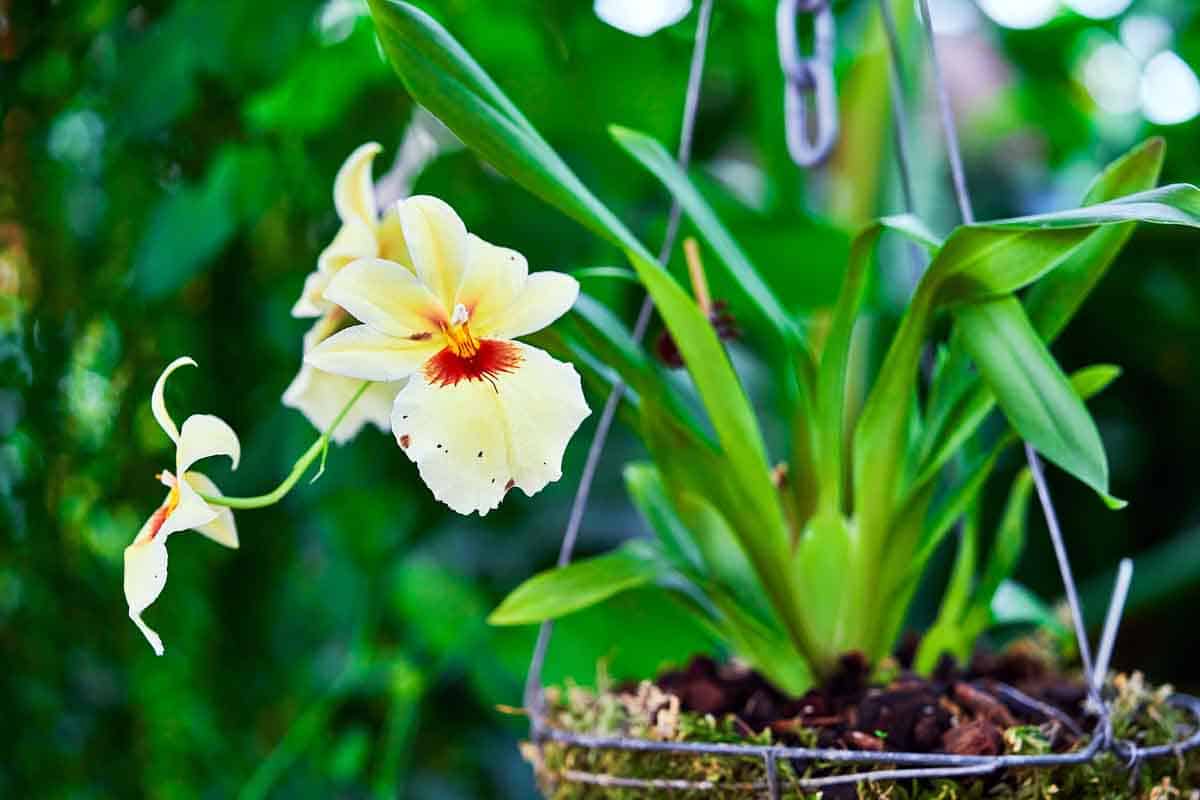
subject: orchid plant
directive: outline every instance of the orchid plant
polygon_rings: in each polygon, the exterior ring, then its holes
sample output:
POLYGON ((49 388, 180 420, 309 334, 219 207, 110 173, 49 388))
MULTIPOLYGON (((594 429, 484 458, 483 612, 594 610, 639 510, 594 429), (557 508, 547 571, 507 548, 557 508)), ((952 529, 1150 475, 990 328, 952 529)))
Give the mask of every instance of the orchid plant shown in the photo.
POLYGON ((1009 580, 1020 552, 1029 477, 1018 477, 992 550, 981 567, 977 512, 979 493, 1005 449, 1023 439, 1114 507, 1102 441, 1084 401, 1117 377, 1117 368, 1098 364, 1067 375, 1047 349, 1115 258, 1137 221, 1200 227, 1200 190, 1186 184, 1156 188, 1163 144, 1152 139, 1112 164, 1096 179, 1079 209, 961 226, 941 238, 914 216, 886 217, 867 226, 854 238, 841 293, 826 325, 811 326, 784 307, 691 181, 659 143, 630 129, 612 128, 614 142, 667 188, 685 212, 714 264, 734 285, 733 313, 768 334, 756 345, 785 401, 786 439, 767 442, 703 298, 691 294, 581 181, 467 51, 427 14, 399 0, 371 0, 370 5, 385 52, 411 94, 485 161, 621 250, 653 301, 688 371, 690 384, 672 381, 612 312, 584 294, 570 320, 542 340, 578 365, 592 385, 608 387, 615 372, 630 389, 624 412, 647 446, 651 460, 626 468, 628 489, 655 536, 632 540, 613 552, 537 575, 515 590, 490 617, 495 624, 529 624, 556 618, 638 586, 658 583, 692 609, 728 648, 786 690, 797 692, 832 673, 841 654, 854 649, 875 660, 892 650, 929 558, 962 519, 959 556, 938 622, 919 660, 927 667, 945 650, 962 655, 980 632, 995 622, 993 598, 1016 590, 1009 580), (916 243, 929 258, 860 408, 848 402, 852 334, 864 311, 877 242, 886 231, 916 243), (926 353, 933 369, 921 377, 926 353))

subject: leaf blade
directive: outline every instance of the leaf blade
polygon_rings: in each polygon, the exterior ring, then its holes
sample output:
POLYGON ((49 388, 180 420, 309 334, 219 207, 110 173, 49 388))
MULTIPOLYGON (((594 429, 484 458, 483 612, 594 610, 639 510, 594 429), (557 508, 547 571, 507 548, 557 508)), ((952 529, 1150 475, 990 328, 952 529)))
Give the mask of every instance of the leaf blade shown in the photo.
POLYGON ((1043 455, 1103 495, 1108 494, 1108 465, 1099 433, 1088 411, 1032 326, 1018 301, 1013 297, 961 307, 956 316, 963 333, 964 344, 1013 427, 1043 455))
POLYGON ((514 589, 488 617, 489 624, 499 626, 533 624, 561 617, 599 603, 615 595, 654 582, 663 572, 662 564, 646 541, 633 540, 609 553, 548 570, 530 578, 514 589))

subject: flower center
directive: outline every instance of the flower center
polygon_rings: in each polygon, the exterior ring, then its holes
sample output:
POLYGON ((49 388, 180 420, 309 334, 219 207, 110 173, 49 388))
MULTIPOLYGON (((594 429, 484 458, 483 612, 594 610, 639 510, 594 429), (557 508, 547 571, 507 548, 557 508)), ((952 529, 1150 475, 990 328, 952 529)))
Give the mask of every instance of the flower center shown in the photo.
POLYGON ((463 304, 457 304, 448 325, 444 330, 448 343, 448 349, 461 358, 472 358, 479 352, 480 342, 470 331, 469 322, 469 313, 463 304))

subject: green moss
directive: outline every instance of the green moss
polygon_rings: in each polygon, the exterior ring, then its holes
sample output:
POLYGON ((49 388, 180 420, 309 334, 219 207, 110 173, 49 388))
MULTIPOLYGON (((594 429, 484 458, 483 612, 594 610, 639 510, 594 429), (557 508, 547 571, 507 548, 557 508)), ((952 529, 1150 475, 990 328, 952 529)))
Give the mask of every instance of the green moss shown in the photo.
MULTIPOLYGON (((690 800, 728 799, 761 796, 750 788, 765 781, 765 769, 761 759, 592 749, 550 742, 539 748, 527 742, 522 753, 534 766, 542 791, 549 800, 624 800, 660 796, 690 800), (579 780, 583 774, 636 779, 706 781, 714 788, 706 791, 651 789, 589 783, 579 780)), ((1010 770, 999 778, 879 783, 859 786, 857 795, 864 800, 1100 800, 1191 798, 1200 785, 1200 754, 1193 752, 1182 758, 1165 758, 1147 762, 1133 776, 1111 755, 1105 754, 1090 764, 1043 770, 1010 770)), ((571 732, 683 742, 772 744, 770 731, 759 734, 744 730, 736 719, 680 711, 679 700, 645 681, 634 693, 593 692, 576 687, 548 689, 546 695, 550 725, 571 732)), ((1118 676, 1113 684, 1113 722, 1115 735, 1147 746, 1167 743, 1189 727, 1189 716, 1166 703, 1171 687, 1151 688, 1136 672, 1132 677, 1118 676)), ((1051 752, 1048 728, 1022 724, 1004 732, 1007 753, 1040 754, 1051 752)), ((797 774, 791 763, 779 763, 784 798, 821 797, 789 788, 797 774)), ((800 744, 814 746, 817 732, 802 728, 797 734, 800 744)), ((809 774, 831 774, 830 764, 811 766, 809 774)))

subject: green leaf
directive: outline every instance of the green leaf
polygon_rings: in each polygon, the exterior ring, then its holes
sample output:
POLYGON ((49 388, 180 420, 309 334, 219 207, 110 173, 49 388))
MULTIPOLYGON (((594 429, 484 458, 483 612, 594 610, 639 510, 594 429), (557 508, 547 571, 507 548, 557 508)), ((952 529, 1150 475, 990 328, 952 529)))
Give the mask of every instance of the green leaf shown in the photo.
POLYGON ((1187 184, 1175 184, 1132 194, 1080 208, 1044 214, 963 226, 953 232, 930 267, 926 279, 937 286, 939 304, 975 302, 1018 291, 1066 262, 1072 250, 1090 236, 1097 227, 1138 221, 1200 227, 1200 189, 1187 184))
POLYGON ((707 571, 702 554, 688 529, 680 519, 673 506, 659 471, 652 463, 636 462, 626 466, 623 472, 626 487, 635 506, 661 543, 665 556, 680 567, 701 575, 706 575, 707 571))
POLYGON ((1090 486, 1103 496, 1108 497, 1108 466, 1099 433, 1085 406, 1030 323, 1018 301, 1013 297, 960 307, 956 313, 965 346, 1013 427, 1044 456, 1090 486))
POLYGON ((681 424, 698 437, 707 440, 708 436, 689 408, 655 362, 648 357, 645 351, 611 310, 586 294, 580 294, 568 318, 569 323, 577 329, 580 337, 600 360, 616 371, 621 377, 640 397, 660 404, 669 409, 676 424, 681 424))
POLYGON ((845 518, 840 514, 819 514, 813 517, 800 536, 792 559, 793 579, 806 596, 806 610, 816 630, 816 640, 826 643, 826 649, 839 656, 844 641, 854 639, 858 633, 857 626, 860 620, 855 617, 855 592, 846 591, 846 582, 855 578, 848 566, 852 561, 852 537, 845 518))
MULTIPOLYGON (((1032 287, 1024 301, 1027 312, 1036 330, 1048 343, 1055 339, 1114 261, 1134 230, 1136 222, 1111 226, 1095 231, 1055 269, 1032 287)), ((1161 138, 1155 137, 1135 148, 1111 164, 1098 176, 1084 198, 1085 206, 1154 188, 1162 167, 1165 143, 1161 138)))
POLYGON ((144 296, 157 299, 176 291, 205 270, 234 235, 244 220, 256 216, 269 201, 260 186, 274 171, 274 161, 265 149, 230 145, 222 149, 200 184, 185 186, 161 201, 138 245, 133 267, 133 283, 144 296))
MULTIPOLYGON (((971 465, 965 468, 963 479, 949 490, 931 513, 929 509, 936 487, 936 475, 911 487, 899 512, 886 545, 885 567, 881 582, 891 605, 899 609, 906 609, 929 560, 956 521, 976 505, 981 491, 1004 450, 1020 441, 1014 430, 1009 430, 971 465)), ((1082 400, 1087 400, 1108 386, 1119 374, 1119 369, 1110 365, 1093 365, 1073 373, 1070 379, 1072 388, 1082 400)), ((1012 542, 997 542, 999 557, 995 552, 988 568, 989 574, 1006 566, 1008 557, 1017 558, 1012 553, 1012 542)), ((1021 510, 1012 506, 1015 501, 1010 496, 1010 510, 1004 524, 1013 525, 1012 517, 1021 510)), ((999 579, 985 576, 988 597, 994 591, 999 579)), ((891 624, 885 645, 890 645, 896 627, 903 619, 895 618, 891 624)), ((1015 486, 1013 496, 1025 503, 1028 498, 1020 499, 1015 486)), ((985 621, 977 624, 979 632, 987 626, 985 621)), ((1003 535, 1015 536, 1011 531, 1003 535)))
POLYGON ((604 267, 600 266, 575 269, 570 271, 569 274, 579 280, 596 279, 613 279, 633 283, 640 284, 636 273, 628 269, 616 267, 604 267))
POLYGON ((847 269, 820 358, 817 395, 817 484, 820 490, 820 513, 830 515, 842 513, 844 472, 843 461, 846 382, 853 331, 864 301, 869 266, 880 235, 886 226, 902 232, 922 236, 919 223, 910 217, 894 217, 867 226, 853 240, 847 269))
MULTIPOLYGON (((1120 368, 1113 365, 1101 364, 1086 367, 1076 371, 1069 378, 1073 390, 1083 401, 1087 401, 1104 389, 1121 374, 1120 368)), ((925 468, 911 484, 903 507, 907 510, 922 507, 921 498, 931 489, 939 474, 941 464, 934 462, 929 466, 938 468, 925 468)), ((996 446, 993 455, 998 456, 1001 450, 1017 441, 1015 433, 1009 431, 996 446)), ((986 414, 991 407, 991 393, 973 393, 963 399, 985 397, 989 400, 982 412, 986 414)), ((990 469, 994 462, 995 458, 985 458, 979 464, 990 469)), ((960 443, 965 441, 970 436, 962 436, 960 443)), ((960 437, 954 437, 950 441, 958 441, 960 437)))
POLYGON ((414 99, 426 107, 468 146, 499 170, 612 243, 627 248, 634 238, 577 178, 500 89, 452 36, 425 12, 399 0, 370 0, 369 4, 384 51, 414 99))
MULTIPOLYGON (((1094 230, 1085 240, 1063 257, 1050 253, 1057 265, 1032 286, 1023 302, 1034 327, 1046 342, 1052 342, 1073 316, 1115 259, 1134 229, 1136 223, 1123 223, 1094 230)), ((928 424, 923 439, 921 464, 923 474, 939 471, 949 458, 978 428, 992 408, 994 399, 973 373, 959 340, 956 336, 952 341, 948 362, 934 382, 928 424)), ((1133 149, 1107 166, 1091 185, 1083 200, 1085 205, 1092 205, 1154 188, 1162 166, 1164 141, 1156 137, 1133 149)))
POLYGON ((647 542, 635 540, 626 543, 611 553, 579 561, 541 573, 527 580, 510 593, 488 619, 491 625, 516 625, 531 624, 558 618, 601 602, 619 593, 651 583, 664 573, 662 562, 647 542))
POLYGON ((947 652, 956 657, 961 657, 964 641, 962 619, 969 600, 977 563, 978 537, 978 504, 965 516, 954 565, 935 622, 922 638, 914 663, 915 670, 921 674, 930 674, 943 654, 947 652))
POLYGON ((998 588, 991 602, 992 625, 1032 624, 1056 632, 1061 632, 1063 627, 1056 617, 1052 609, 1027 587, 1014 581, 1006 580, 998 588))
POLYGON ((1003 583, 1012 577, 1025 546, 1028 511, 1033 486, 1030 472, 1025 468, 1019 472, 1013 483, 988 560, 973 598, 973 605, 982 608, 990 608, 995 594, 1003 583))
POLYGON ((734 282, 750 304, 768 323, 770 327, 781 340, 793 346, 798 345, 799 335, 793 320, 764 282, 741 248, 722 224, 713 210, 692 184, 687 174, 661 144, 649 136, 625 127, 613 125, 609 129, 614 140, 664 185, 685 211, 706 243, 715 251, 732 276, 734 282))

